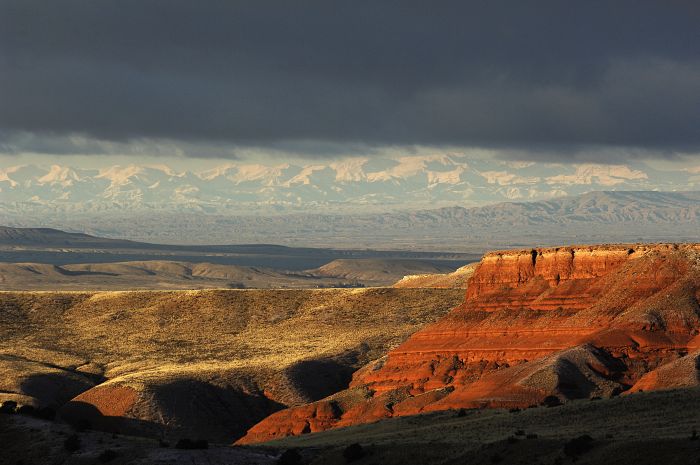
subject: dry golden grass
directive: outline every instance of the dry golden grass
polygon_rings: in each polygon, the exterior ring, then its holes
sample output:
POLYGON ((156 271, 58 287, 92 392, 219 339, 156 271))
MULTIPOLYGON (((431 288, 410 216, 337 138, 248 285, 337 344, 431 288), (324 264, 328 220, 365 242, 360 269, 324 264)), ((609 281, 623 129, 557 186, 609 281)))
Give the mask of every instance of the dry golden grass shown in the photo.
MULTIPOLYGON (((393 348, 425 324, 436 320, 462 301, 464 292, 456 290, 370 288, 366 289, 149 291, 117 292, 0 292, 0 399, 14 398, 24 402, 59 405, 92 384, 125 385, 149 394, 135 416, 152 422, 163 416, 158 403, 160 397, 178 403, 177 393, 188 397, 197 394, 185 383, 194 382, 215 386, 227 395, 233 391, 268 400, 279 406, 296 405, 315 400, 343 387, 342 382, 353 370, 393 348)), ((242 432, 268 412, 257 411, 250 419, 236 418, 242 432)), ((184 428, 189 420, 172 411, 171 423, 184 428)), ((223 436, 221 440, 232 441, 235 437, 223 436)))
POLYGON ((184 366, 203 363, 243 365, 262 364, 268 367, 282 367, 309 357, 333 356, 368 343, 367 356, 379 355, 428 322, 433 321, 461 302, 464 294, 458 290, 433 290, 374 288, 370 289, 149 291, 129 292, 0 292, 0 349, 3 353, 26 357, 36 361, 63 364, 70 360, 70 366, 90 364, 103 367, 102 374, 109 378, 131 371, 130 366, 137 365, 140 369, 161 367, 169 363, 184 366))

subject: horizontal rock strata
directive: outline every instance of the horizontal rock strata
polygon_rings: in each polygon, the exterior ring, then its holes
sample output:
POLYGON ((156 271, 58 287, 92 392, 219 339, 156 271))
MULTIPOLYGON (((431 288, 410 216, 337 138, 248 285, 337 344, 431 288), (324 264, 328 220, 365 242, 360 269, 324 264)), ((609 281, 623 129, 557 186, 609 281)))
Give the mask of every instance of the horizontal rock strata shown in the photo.
POLYGON ((687 354, 700 349, 700 244, 654 244, 563 247, 493 252, 485 255, 470 279, 464 303, 435 323, 419 331, 385 357, 357 371, 348 390, 306 406, 279 411, 250 429, 240 443, 251 443, 376 420, 397 415, 408 415, 434 410, 489 407, 523 408, 544 402, 617 395, 633 388, 639 390, 698 384, 694 369, 696 359, 684 359, 687 354), (676 377, 670 373, 676 365, 684 372, 676 377))

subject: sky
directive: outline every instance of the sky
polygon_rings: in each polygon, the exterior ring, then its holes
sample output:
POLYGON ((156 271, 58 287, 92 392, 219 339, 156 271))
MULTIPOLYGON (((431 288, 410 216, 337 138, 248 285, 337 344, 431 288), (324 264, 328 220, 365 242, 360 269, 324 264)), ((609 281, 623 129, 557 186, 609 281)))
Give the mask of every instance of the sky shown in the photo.
POLYGON ((559 1, 422 1, 400 0, 310 1, 58 0, 0 0, 0 164, 64 159, 94 165, 161 159, 184 166, 206 166, 224 159, 266 160, 330 158, 459 149, 501 158, 567 163, 582 162, 621 163, 633 159, 676 166, 698 165, 700 149, 700 2, 679 0, 559 1))

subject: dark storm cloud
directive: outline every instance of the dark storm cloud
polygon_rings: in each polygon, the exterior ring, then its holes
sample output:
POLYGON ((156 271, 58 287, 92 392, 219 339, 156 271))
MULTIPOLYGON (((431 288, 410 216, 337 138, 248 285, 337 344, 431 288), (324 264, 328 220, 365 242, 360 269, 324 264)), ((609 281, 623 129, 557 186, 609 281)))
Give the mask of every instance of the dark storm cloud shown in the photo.
POLYGON ((277 147, 284 144, 453 145, 505 148, 536 152, 550 158, 585 153, 585 147, 642 147, 662 154, 700 149, 700 14, 694 2, 608 1, 356 1, 116 1, 62 1, 0 0, 0 131, 5 134, 27 134, 56 140, 72 134, 117 143, 139 140, 173 140, 193 144, 277 147))

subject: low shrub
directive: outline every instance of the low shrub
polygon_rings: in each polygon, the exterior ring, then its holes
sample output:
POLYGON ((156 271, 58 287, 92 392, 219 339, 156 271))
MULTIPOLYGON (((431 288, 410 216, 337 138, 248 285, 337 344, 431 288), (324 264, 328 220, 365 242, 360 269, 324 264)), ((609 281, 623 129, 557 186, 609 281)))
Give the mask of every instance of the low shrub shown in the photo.
POLYGON ((569 440, 564 446, 564 454, 570 457, 576 457, 585 453, 592 449, 594 440, 591 436, 587 435, 583 435, 569 440))
POLYGON ((285 450, 277 460, 277 465, 300 465, 302 462, 302 458, 298 451, 294 449, 285 450))
POLYGON ((70 453, 78 451, 81 447, 81 441, 77 434, 71 434, 64 442, 64 448, 70 453))
POLYGON ((343 452, 343 456, 347 462, 352 462, 363 458, 366 454, 364 450, 360 444, 355 443, 346 447, 343 452))
POLYGON ((82 418, 80 418, 70 422, 71 425, 76 431, 81 432, 92 429, 92 425, 90 421, 86 419, 82 418))
POLYGON ((16 409, 15 413, 23 415, 31 416, 37 418, 51 421, 55 419, 56 412, 53 408, 49 407, 42 407, 36 408, 30 405, 22 405, 16 409))
POLYGON ((40 407, 34 411, 34 416, 41 419, 52 421, 56 418, 56 410, 51 407, 40 407))
POLYGON ((192 440, 188 438, 183 438, 185 439, 181 439, 177 442, 175 447, 178 449, 208 449, 208 441, 204 440, 205 439, 192 440))
POLYGON ((24 415, 35 416, 36 412, 36 410, 33 406, 29 405, 22 405, 16 409, 16 413, 19 414, 24 415))
POLYGON ((561 406, 562 404, 561 400, 556 396, 552 395, 549 395, 543 399, 542 405, 548 407, 554 407, 561 406))
POLYGON ((118 455, 115 451, 111 449, 108 449, 104 451, 98 456, 98 460, 103 463, 107 463, 115 459, 118 455))
POLYGON ((4 401, 0 406, 0 413, 7 414, 12 414, 16 413, 17 403, 14 401, 4 401))

